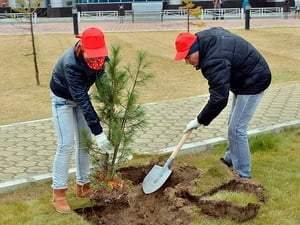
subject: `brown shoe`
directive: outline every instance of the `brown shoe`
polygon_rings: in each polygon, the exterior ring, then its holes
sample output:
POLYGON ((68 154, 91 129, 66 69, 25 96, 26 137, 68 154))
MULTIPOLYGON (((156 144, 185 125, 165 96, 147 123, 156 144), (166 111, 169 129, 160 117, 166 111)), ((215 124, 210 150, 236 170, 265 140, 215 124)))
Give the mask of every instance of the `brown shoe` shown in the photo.
POLYGON ((55 208, 57 212, 65 214, 71 212, 71 209, 68 203, 66 198, 65 193, 68 190, 66 189, 53 189, 53 196, 52 203, 55 208))
POLYGON ((92 190, 90 188, 90 182, 88 183, 86 183, 82 185, 76 184, 76 196, 80 198, 90 198, 91 194, 92 194, 92 190))

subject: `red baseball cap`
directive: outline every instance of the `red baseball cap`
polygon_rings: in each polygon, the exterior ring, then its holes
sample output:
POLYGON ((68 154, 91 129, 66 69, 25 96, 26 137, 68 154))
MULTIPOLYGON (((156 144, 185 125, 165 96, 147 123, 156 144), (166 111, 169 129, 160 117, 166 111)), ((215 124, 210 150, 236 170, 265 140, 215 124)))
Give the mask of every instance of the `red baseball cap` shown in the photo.
POLYGON ((174 58, 174 60, 181 60, 185 58, 186 58, 187 55, 190 49, 190 48, 193 44, 197 38, 197 36, 193 34, 185 32, 184 33, 180 33, 177 37, 175 41, 176 54, 174 58))
POLYGON ((93 58, 106 56, 108 55, 108 51, 106 45, 104 36, 103 32, 99 29, 94 27, 92 27, 87 29, 81 34, 83 35, 77 35, 76 37, 81 39, 81 44, 86 54, 89 58, 93 58))

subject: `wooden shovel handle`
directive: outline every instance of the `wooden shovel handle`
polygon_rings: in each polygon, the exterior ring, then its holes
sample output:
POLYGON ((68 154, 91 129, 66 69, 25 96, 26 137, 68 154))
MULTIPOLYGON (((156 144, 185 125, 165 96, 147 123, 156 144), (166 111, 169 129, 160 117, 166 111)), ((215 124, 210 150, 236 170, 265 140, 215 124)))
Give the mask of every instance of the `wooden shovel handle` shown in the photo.
POLYGON ((170 157, 172 159, 174 159, 179 151, 185 143, 187 139, 192 132, 192 130, 188 130, 190 131, 185 132, 179 143, 178 143, 170 157))

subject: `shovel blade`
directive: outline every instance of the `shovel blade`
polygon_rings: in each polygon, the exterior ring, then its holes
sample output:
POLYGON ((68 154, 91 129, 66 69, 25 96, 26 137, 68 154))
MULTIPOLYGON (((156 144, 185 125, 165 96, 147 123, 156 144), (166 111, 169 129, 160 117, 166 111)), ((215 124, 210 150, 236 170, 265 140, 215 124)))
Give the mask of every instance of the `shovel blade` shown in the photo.
POLYGON ((154 192, 158 190, 166 181, 168 179, 172 172, 169 168, 165 166, 163 167, 156 165, 150 170, 150 171, 144 179, 143 182, 143 191, 145 194, 149 194, 154 192))

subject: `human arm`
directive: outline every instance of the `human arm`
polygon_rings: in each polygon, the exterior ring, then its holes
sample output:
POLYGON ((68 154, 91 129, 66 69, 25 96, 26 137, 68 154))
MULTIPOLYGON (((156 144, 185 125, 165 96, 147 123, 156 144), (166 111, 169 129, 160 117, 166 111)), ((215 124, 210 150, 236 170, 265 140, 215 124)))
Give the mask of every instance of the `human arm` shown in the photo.
POLYGON ((217 117, 222 110, 226 107, 228 101, 230 86, 230 65, 227 60, 219 59, 215 59, 205 63, 205 66, 202 67, 202 72, 204 76, 208 81, 209 89, 209 94, 210 92, 209 98, 207 102, 197 116, 197 120, 199 124, 203 124, 205 126, 209 125, 213 119, 217 117))
POLYGON ((96 73, 79 63, 73 63, 71 62, 64 65, 64 74, 66 86, 67 89, 72 101, 78 106, 86 121, 91 131, 95 136, 100 134, 103 130, 101 125, 100 120, 92 104, 91 99, 89 93, 89 88, 94 82, 96 78, 96 73))

